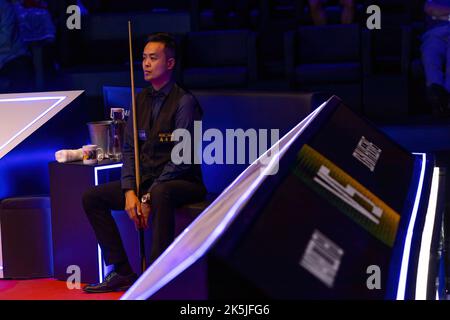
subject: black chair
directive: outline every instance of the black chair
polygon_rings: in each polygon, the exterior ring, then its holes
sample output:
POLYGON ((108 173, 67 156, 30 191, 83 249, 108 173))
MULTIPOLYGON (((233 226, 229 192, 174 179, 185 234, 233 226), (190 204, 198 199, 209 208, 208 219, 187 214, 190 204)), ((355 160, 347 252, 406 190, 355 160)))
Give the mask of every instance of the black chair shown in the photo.
POLYGON ((411 114, 409 91, 409 72, 408 70, 410 45, 411 29, 410 25, 391 26, 384 27, 380 30, 372 30, 365 33, 366 39, 365 43, 367 52, 365 73, 364 74, 364 85, 363 96, 364 114, 370 118, 382 120, 399 120, 405 118, 411 114))
MULTIPOLYGON (((215 90, 192 90, 204 111, 202 122, 202 131, 205 132, 210 129, 220 130, 225 137, 227 129, 235 129, 239 128, 243 130, 254 129, 271 129, 278 128, 280 138, 287 133, 304 118, 331 96, 323 93, 266 92, 242 90, 231 91, 215 90)), ((202 165, 203 177, 208 192, 219 195, 249 165, 245 163, 241 164, 236 163, 225 165, 218 163, 208 164, 203 161, 202 165)), ((109 106, 121 106, 127 109, 131 108, 130 103, 131 91, 130 87, 104 87, 104 101, 105 109, 109 110, 109 106)), ((204 142, 204 147, 209 143, 204 142)), ((137 93, 140 88, 136 88, 137 93)))
POLYGON ((191 223, 217 198, 218 194, 208 193, 203 201, 187 204, 176 209, 175 228, 175 234, 178 235, 191 223))
POLYGON ((130 12, 134 11, 151 12, 157 12, 180 11, 184 10, 187 11, 189 6, 186 0, 181 0, 154 0, 150 1, 134 0, 123 1, 121 0, 90 0, 83 3, 91 13, 95 13, 130 12))
POLYGON ((405 37, 404 46, 403 71, 407 77, 408 91, 408 96, 411 103, 410 107, 413 114, 427 114, 431 113, 431 108, 427 105, 426 98, 426 86, 424 66, 422 62, 420 49, 421 45, 421 37, 425 30, 425 24, 422 22, 415 22, 408 28, 408 32, 405 37))
POLYGON ((376 5, 380 7, 382 16, 381 21, 381 29, 377 30, 369 30, 367 33, 366 50, 368 54, 368 68, 366 68, 364 83, 364 111, 366 116, 383 120, 400 120, 410 115, 412 109, 410 105, 412 101, 409 97, 408 76, 408 51, 411 33, 411 23, 413 19, 417 4, 417 0, 377 0, 373 1, 365 0, 365 6, 376 5))
POLYGON ((262 18, 264 25, 268 25, 277 24, 281 23, 291 25, 295 24, 301 16, 304 5, 302 0, 262 0, 262 18))
POLYGON ((300 89, 304 91, 320 91, 329 92, 340 97, 351 107, 356 110, 361 110, 363 70, 364 64, 362 38, 362 32, 357 24, 346 25, 302 26, 298 30, 285 33, 285 72, 291 89, 300 89))
POLYGON ((182 59, 182 82, 186 87, 194 89, 199 88, 244 88, 255 82, 257 78, 256 38, 256 34, 247 30, 228 30, 226 31, 214 31, 194 32, 188 33, 184 41, 184 53, 182 59))
POLYGON ((411 23, 413 15, 414 8, 417 4, 416 5, 417 0, 364 0, 365 7, 372 5, 376 5, 380 7, 382 15, 382 28, 388 26, 407 24, 411 23))
POLYGON ((231 29, 237 29, 248 28, 255 30, 258 28, 261 22, 261 0, 246 0, 246 3, 242 2, 236 4, 241 7, 236 7, 230 11, 228 11, 227 1, 222 1, 221 6, 216 6, 213 0, 190 0, 190 10, 192 31, 197 31, 231 29), (220 17, 220 21, 216 20, 220 17))

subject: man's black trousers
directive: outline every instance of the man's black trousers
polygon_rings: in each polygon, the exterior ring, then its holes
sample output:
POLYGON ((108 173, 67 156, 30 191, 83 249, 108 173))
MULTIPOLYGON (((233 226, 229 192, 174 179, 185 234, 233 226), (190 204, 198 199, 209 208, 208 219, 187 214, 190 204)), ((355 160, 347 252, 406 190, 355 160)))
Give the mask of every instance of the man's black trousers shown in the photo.
MULTIPOLYGON (((128 262, 128 260, 118 228, 112 215, 110 210, 124 210, 125 206, 125 197, 119 180, 90 188, 83 194, 83 206, 86 214, 93 228, 102 251, 106 265, 128 262)), ((153 262, 170 244, 174 240, 175 224, 175 209, 185 204, 203 200, 206 194, 206 190, 203 184, 184 180, 171 180, 157 185, 152 188, 151 197, 150 227, 152 228, 152 240, 150 261, 153 262)))

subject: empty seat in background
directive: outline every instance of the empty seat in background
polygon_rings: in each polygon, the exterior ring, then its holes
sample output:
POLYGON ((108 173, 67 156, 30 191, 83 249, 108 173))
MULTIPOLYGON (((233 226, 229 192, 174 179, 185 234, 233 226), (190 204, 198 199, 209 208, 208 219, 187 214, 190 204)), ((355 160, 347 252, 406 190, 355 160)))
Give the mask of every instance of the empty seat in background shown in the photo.
POLYGON ((344 100, 352 109, 360 111, 362 96, 361 97, 363 74, 363 48, 361 38, 361 28, 356 24, 348 25, 302 26, 296 31, 286 32, 285 37, 285 71, 291 88, 295 88, 305 91, 325 91, 338 96, 344 100))
POLYGON ((190 89, 207 88, 245 88, 255 81, 257 77, 256 46, 256 34, 247 30, 229 30, 225 31, 216 31, 194 32, 188 33, 184 41, 184 54, 181 59, 182 69, 182 81, 185 86, 190 89))

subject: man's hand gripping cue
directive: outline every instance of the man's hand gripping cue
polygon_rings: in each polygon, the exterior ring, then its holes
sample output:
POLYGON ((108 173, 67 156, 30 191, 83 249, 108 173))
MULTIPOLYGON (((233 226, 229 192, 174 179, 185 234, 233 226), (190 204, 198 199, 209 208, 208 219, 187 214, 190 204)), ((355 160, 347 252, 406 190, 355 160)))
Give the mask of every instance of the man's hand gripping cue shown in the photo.
POLYGON ((146 203, 141 203, 141 214, 142 212, 141 220, 142 224, 141 225, 144 229, 148 229, 149 225, 149 223, 148 223, 151 210, 151 208, 150 204, 146 203))
POLYGON ((128 190, 125 194, 126 201, 125 210, 130 218, 134 223, 137 230, 142 228, 147 229, 148 227, 148 220, 150 213, 150 206, 147 204, 141 204, 134 190, 128 190))

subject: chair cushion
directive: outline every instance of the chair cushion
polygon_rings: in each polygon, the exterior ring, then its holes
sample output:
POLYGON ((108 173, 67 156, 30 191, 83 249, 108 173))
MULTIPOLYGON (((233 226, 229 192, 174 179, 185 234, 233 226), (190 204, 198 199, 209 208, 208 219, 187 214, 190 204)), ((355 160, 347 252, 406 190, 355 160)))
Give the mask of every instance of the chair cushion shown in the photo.
POLYGON ((245 87, 247 84, 247 67, 217 67, 215 68, 193 68, 185 69, 183 75, 183 83, 190 88, 206 88, 245 87))
POLYGON ((18 197, 16 198, 8 198, 3 200, 0 205, 0 209, 28 209, 43 208, 47 209, 50 208, 50 197, 18 197))
POLYGON ((217 198, 218 194, 212 193, 208 193, 203 201, 187 204, 177 209, 177 214, 180 215, 186 215, 192 218, 194 218, 197 216, 204 210, 217 198))
POLYGON ((249 40, 249 32, 244 30, 229 30, 225 31, 216 31, 194 32, 188 34, 187 39, 187 62, 188 67, 205 67, 228 66, 246 66, 248 63, 248 53, 247 44, 249 40))
POLYGON ((297 66, 295 70, 295 76, 298 83, 330 83, 355 82, 360 80, 361 76, 361 67, 359 63, 348 62, 346 63, 326 63, 304 64, 297 66))
POLYGON ((308 26, 300 27, 298 31, 297 48, 299 61, 302 63, 335 62, 358 61, 360 56, 360 29, 355 23, 350 25, 337 25, 315 26, 308 26))
POLYGON ((424 78, 425 74, 425 73, 422 61, 421 59, 413 59, 411 63, 411 70, 412 80, 413 78, 416 82, 417 81, 420 79, 424 78))

